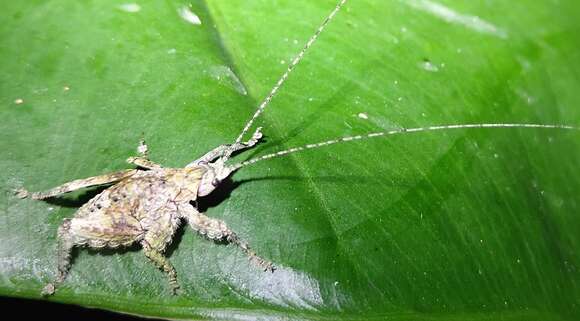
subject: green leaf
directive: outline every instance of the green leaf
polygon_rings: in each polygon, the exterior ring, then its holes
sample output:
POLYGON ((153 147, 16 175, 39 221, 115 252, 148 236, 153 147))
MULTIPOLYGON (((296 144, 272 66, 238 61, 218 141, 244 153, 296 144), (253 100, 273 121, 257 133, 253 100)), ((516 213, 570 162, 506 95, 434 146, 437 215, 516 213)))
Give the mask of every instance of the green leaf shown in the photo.
MULTIPOLYGON (((165 276, 146 260, 139 248, 117 251, 77 250, 69 278, 50 300, 163 318, 244 320, 248 319, 539 320, 572 320, 580 318, 580 174, 580 132, 539 129, 475 129, 411 134, 344 144, 259 163, 235 173, 232 182, 208 202, 207 214, 221 219, 279 268, 273 275, 259 271, 236 247, 206 241, 186 227, 178 232, 168 254, 177 271, 183 294, 171 297, 165 276)), ((129 167, 123 160, 132 155, 142 134, 150 146, 153 161, 178 168, 219 144, 231 142, 295 55, 334 5, 335 1, 138 1, 138 7, 127 2, 108 0, 2 1, 0 20, 0 179, 4 192, 0 197, 0 294, 40 299, 40 290, 56 273, 56 232, 59 224, 96 191, 81 192, 47 202, 16 199, 9 190, 24 186, 31 190, 44 190, 68 181, 129 167), (202 25, 183 19, 178 12, 188 4, 202 25)), ((580 125, 580 4, 576 0, 470 1, 443 0, 377 1, 350 1, 315 44, 258 122, 268 137, 266 144, 238 156, 238 160, 329 138, 404 127, 487 122, 506 122, 580 125)))

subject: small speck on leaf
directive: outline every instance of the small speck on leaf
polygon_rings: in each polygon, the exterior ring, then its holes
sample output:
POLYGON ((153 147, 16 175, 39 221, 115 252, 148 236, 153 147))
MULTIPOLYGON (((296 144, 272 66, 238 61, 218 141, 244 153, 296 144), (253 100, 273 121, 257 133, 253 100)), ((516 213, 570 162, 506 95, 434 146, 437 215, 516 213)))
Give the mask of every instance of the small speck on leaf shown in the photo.
POLYGON ((199 17, 194 13, 193 13, 189 7, 185 6, 182 6, 178 11, 180 17, 189 23, 193 24, 194 25, 201 25, 201 21, 199 17))
POLYGON ((420 67, 425 70, 431 72, 437 72, 439 71, 439 67, 428 60, 424 60, 421 64, 420 62, 420 67))
POLYGON ((119 7, 120 10, 131 13, 135 13, 140 11, 141 10, 141 6, 139 4, 135 3, 127 3, 125 4, 121 4, 119 7))

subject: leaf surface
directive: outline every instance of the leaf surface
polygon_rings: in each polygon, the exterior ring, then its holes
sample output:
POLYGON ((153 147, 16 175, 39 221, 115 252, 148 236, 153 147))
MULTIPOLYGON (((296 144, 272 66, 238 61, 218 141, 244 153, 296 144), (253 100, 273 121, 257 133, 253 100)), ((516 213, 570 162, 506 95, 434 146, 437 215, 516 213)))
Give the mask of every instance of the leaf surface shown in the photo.
MULTIPOLYGON (((580 196, 580 134, 576 131, 533 129, 476 129, 411 134, 339 145, 264 162, 242 169, 213 197, 206 201, 207 214, 224 220, 261 254, 279 266, 273 275, 259 271, 234 247, 208 242, 185 227, 177 233, 168 254, 177 271, 183 295, 171 297, 165 276, 148 262, 138 247, 122 251, 77 250, 68 280, 51 300, 155 317, 189 319, 260 319, 529 320, 572 320, 580 318, 580 196)), ((127 168, 124 159, 134 155, 139 138, 146 137, 152 160, 170 167, 180 167, 219 144, 231 142, 293 58, 334 5, 334 1, 166 1, 127 3, 119 1, 2 1, 0 20, 0 180, 5 191, 0 197, 0 295, 39 298, 40 289, 56 275, 56 231, 63 218, 69 217, 96 191, 80 192, 46 202, 15 199, 9 190, 23 186, 33 190, 44 190, 71 180, 127 168), (201 25, 184 13, 195 13, 201 25)), ((256 124, 264 127, 268 142, 237 157, 236 161, 330 138, 405 127, 470 123, 532 123, 580 125, 580 19, 580 4, 574 0, 477 1, 351 1, 326 30, 256 124)))

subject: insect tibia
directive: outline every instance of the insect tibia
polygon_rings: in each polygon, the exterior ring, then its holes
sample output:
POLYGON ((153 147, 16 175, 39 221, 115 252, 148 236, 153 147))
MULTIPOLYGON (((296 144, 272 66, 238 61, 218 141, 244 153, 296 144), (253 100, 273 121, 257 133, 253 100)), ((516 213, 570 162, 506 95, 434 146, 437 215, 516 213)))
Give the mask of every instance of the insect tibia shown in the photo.
POLYGON ((248 122, 247 123, 237 138, 235 142, 239 143, 252 125, 255 119, 257 119, 276 94, 294 68, 302 59, 307 51, 317 39, 320 34, 347 1, 348 0, 340 0, 334 9, 325 19, 320 26, 304 46, 298 54, 291 62, 288 66, 287 69, 272 89, 268 96, 264 99, 248 122))
POLYGON ((464 129, 501 128, 526 128, 547 129, 580 130, 580 127, 576 127, 567 125, 549 124, 529 124, 507 123, 483 123, 481 124, 457 124, 410 128, 401 128, 388 131, 375 132, 361 135, 341 137, 320 142, 301 146, 288 149, 269 154, 239 163, 232 166, 232 171, 263 160, 285 156, 289 154, 311 149, 315 149, 326 146, 347 142, 386 136, 419 132, 424 132, 441 130, 464 129))

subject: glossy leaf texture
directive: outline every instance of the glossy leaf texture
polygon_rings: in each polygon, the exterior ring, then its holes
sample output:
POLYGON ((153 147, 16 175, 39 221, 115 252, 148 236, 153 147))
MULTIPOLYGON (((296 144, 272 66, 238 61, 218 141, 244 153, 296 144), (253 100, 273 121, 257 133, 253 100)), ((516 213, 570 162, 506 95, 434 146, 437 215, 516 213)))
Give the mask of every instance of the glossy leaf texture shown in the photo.
MULTIPOLYGON (((183 294, 171 297, 165 276, 148 262, 138 247, 120 251, 76 250, 70 276, 56 295, 48 300, 156 317, 186 319, 263 320, 267 319, 516 320, 572 320, 580 318, 580 132, 539 129, 475 129, 411 134, 344 144, 259 163, 241 170, 203 205, 210 216, 223 219, 263 256, 278 264, 274 274, 260 272, 236 247, 205 241, 186 226, 178 232, 167 254, 176 268, 183 294)), ((168 167, 180 167, 219 144, 231 142, 294 56, 334 6, 336 1, 281 0, 139 1, 87 0, 3 1, 0 16, 0 176, 0 294, 40 299, 39 291, 56 273, 56 233, 59 223, 96 192, 91 190, 44 202, 16 199, 9 190, 20 187, 42 190, 76 179, 129 167, 123 160, 135 154, 139 138, 146 137, 152 159, 168 167)), ((487 122, 562 124, 580 126, 580 4, 574 0, 470 1, 448 0, 354 1, 347 3, 256 124, 264 127, 267 142, 235 158, 240 160, 328 138, 406 127, 487 122)))

